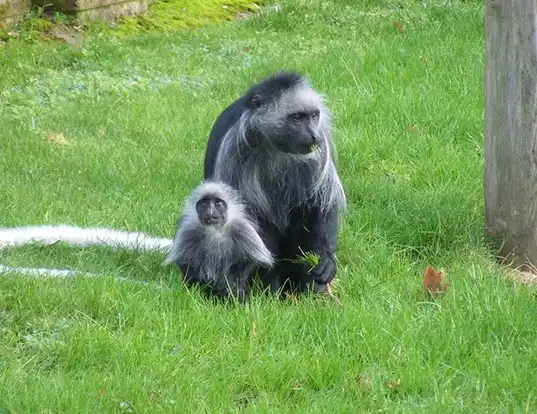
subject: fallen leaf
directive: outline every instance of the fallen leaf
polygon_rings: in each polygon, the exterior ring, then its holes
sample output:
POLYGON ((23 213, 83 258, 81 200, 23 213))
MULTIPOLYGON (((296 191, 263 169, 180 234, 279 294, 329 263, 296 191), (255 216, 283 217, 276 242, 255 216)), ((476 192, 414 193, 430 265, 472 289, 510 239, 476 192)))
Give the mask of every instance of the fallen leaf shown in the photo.
POLYGON ((47 139, 49 142, 58 146, 66 146, 70 145, 70 142, 65 138, 63 134, 59 133, 54 133, 49 135, 48 135, 47 139))
POLYGON ((420 128, 415 124, 413 124, 407 127, 408 131, 413 132, 415 133, 420 132, 420 128))
POLYGON ((98 134, 100 137, 104 137, 106 134, 106 130, 104 128, 100 128, 98 132, 98 134))
POLYGON ((436 272, 432 267, 428 265, 423 274, 423 288, 427 291, 432 294, 440 293, 448 288, 449 284, 442 284, 442 271, 436 272))
POLYGON ((327 283, 327 292, 330 298, 334 300, 336 303, 336 304, 340 305, 342 304, 339 298, 332 288, 332 284, 331 283, 327 283))
POLYGON ((158 391, 149 391, 149 392, 148 396, 150 401, 155 402, 153 401, 158 401, 162 400, 162 395, 161 391, 157 390, 158 391))
POLYGON ((285 299, 290 302, 298 302, 298 296, 296 294, 285 292, 285 299))
POLYGON ((101 388, 98 390, 98 394, 99 398, 102 398, 104 395, 104 390, 105 389, 101 388))
POLYGON ((373 390, 373 380, 371 376, 365 374, 361 374, 357 376, 356 376, 355 380, 356 384, 361 392, 368 394, 372 392, 373 390))
POLYGON ((396 379, 398 380, 388 382, 387 385, 388 389, 391 391, 397 390, 399 388, 401 383, 400 379, 396 379))
POLYGON ((304 389, 302 384, 298 382, 294 382, 296 383, 291 387, 290 394, 290 395, 295 396, 299 394, 304 389))
POLYGON ((249 18, 254 14, 252 13, 244 12, 240 12, 236 14, 235 17, 236 20, 245 20, 249 18))
POLYGON ((392 22, 392 26, 400 33, 404 31, 404 22, 397 20, 392 22))
POLYGON ((256 323, 255 321, 252 322, 251 331, 251 336, 255 337, 256 335, 257 337, 257 332, 256 323))

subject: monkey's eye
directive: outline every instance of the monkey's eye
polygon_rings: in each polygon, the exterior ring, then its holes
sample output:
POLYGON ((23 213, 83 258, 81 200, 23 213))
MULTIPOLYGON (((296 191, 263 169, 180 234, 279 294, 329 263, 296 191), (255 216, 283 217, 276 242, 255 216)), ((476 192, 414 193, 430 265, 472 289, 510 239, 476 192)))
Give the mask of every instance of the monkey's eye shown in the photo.
POLYGON ((293 121, 298 122, 300 121, 302 117, 301 118, 301 114, 297 113, 296 113, 292 115, 292 119, 293 121))
POLYGON ((223 207, 223 201, 221 200, 216 200, 215 202, 215 206, 220 208, 223 207))

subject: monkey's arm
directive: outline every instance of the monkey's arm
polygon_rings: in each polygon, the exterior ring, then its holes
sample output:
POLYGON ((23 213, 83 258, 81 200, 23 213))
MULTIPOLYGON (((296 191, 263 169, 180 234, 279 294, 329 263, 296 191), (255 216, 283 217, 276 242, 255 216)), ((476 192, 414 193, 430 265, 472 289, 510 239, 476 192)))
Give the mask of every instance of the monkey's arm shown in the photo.
MULTIPOLYGON (((306 228, 301 233, 299 245, 305 253, 311 250, 319 256, 319 262, 308 274, 311 279, 320 285, 325 285, 333 280, 336 274, 337 268, 334 255, 336 247, 336 243, 338 222, 337 209, 333 208, 324 214, 316 208, 306 211, 306 228)), ((320 286, 321 290, 325 287, 320 286)))

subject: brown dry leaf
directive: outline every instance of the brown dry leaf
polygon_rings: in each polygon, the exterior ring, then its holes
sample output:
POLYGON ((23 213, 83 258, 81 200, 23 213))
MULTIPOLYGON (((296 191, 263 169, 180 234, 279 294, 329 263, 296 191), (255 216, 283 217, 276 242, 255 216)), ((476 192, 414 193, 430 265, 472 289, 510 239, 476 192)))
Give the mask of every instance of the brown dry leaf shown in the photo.
POLYGON ((51 143, 58 146, 66 146, 70 145, 70 142, 66 139, 64 135, 60 133, 54 133, 48 135, 47 140, 51 143))
POLYGON ((432 267, 428 265, 423 274, 423 286, 424 290, 432 294, 440 293, 448 289, 449 284, 442 284, 442 279, 443 273, 442 271, 436 272, 432 267))
POLYGON ((298 382, 297 382, 291 387, 290 394, 292 395, 296 395, 304 389, 302 384, 298 382))
POLYGON ((402 33, 403 32, 405 27, 404 22, 397 20, 396 20, 392 22, 392 26, 400 33, 402 33))
POLYGON ((98 394, 99 398, 102 398, 104 395, 104 390, 105 389, 101 388, 98 390, 98 394))
POLYGON ((420 128, 415 124, 413 124, 407 127, 408 131, 415 133, 416 133, 420 132, 420 128))
POLYGON ((360 374, 355 378, 356 384, 360 390, 361 391, 368 394, 372 392, 373 390, 373 380, 371 376, 363 374, 360 374))
POLYGON ((327 283, 327 292, 330 298, 334 300, 337 305, 341 305, 342 304, 339 298, 334 291, 331 284, 329 283, 327 283))
POLYGON ((295 294, 286 292, 285 295, 285 299, 290 302, 298 302, 298 296, 295 294))
POLYGON ((394 391, 396 390, 400 387, 401 383, 400 379, 398 379, 394 381, 391 381, 386 384, 387 386, 390 391, 394 391))
POLYGON ((162 400, 162 392, 158 390, 155 391, 151 390, 153 391, 149 391, 148 396, 149 400, 153 402, 159 401, 162 400))
POLYGON ((244 12, 240 12, 235 15, 235 20, 244 20, 249 19, 252 15, 253 17, 253 13, 244 12))
POLYGON ((104 128, 100 128, 98 132, 98 134, 100 137, 104 137, 106 134, 106 130, 104 128))
POLYGON ((254 320, 252 323, 251 330, 250 332, 252 337, 253 337, 257 336, 257 332, 256 323, 254 320))

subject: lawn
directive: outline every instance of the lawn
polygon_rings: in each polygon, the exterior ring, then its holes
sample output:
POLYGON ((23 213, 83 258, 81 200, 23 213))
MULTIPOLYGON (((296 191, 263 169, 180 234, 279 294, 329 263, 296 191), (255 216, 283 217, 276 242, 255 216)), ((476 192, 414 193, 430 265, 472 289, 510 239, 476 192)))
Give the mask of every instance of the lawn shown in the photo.
POLYGON ((0 251, 0 264, 72 268, 101 274, 98 278, 40 279, 14 275, 0 276, 0 413, 193 412, 355 413, 360 412, 531 412, 537 408, 537 305, 534 289, 505 279, 483 234, 483 7, 479 1, 288 0, 251 19, 174 32, 138 34, 131 38, 91 35, 78 47, 55 42, 22 45, 12 41, 0 50, 0 226, 61 223, 84 226, 105 226, 171 237, 182 200, 202 178, 202 162, 208 132, 219 112, 256 80, 280 68, 301 71, 324 96, 333 112, 339 169, 349 204, 338 238, 338 276, 335 286, 342 304, 316 297, 279 299, 258 293, 244 306, 212 303, 195 290, 183 289, 176 269, 161 267, 162 255, 115 252, 103 248, 29 247, 0 251), (433 299, 421 291, 421 274, 427 265, 446 269, 447 292, 433 299), (119 281, 116 276, 127 278, 138 283, 119 281))

